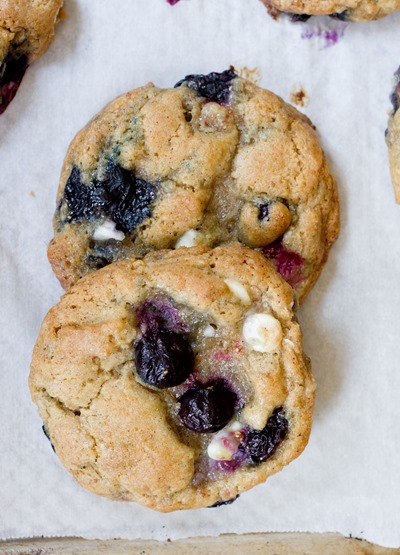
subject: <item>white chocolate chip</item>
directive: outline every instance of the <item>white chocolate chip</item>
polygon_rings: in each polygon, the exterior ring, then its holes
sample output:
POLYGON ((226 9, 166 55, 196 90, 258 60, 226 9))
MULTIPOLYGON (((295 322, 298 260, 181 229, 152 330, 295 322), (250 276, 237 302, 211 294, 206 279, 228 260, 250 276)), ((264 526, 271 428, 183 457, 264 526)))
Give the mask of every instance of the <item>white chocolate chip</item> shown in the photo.
POLYGON ((212 326, 209 324, 204 328, 203 333, 203 335, 206 337, 214 337, 216 333, 216 329, 212 326))
POLYGON ((114 239, 118 241, 122 241, 125 237, 125 234, 121 231, 117 230, 115 222, 111 220, 105 220, 101 225, 96 228, 93 234, 93 239, 99 241, 105 241, 110 239, 114 239))
POLYGON ((210 458, 216 460, 231 460, 233 455, 237 450, 240 444, 242 437, 240 432, 243 426, 238 421, 234 421, 222 430, 215 434, 207 448, 207 453, 210 458))
POLYGON ((196 246, 200 244, 200 233, 193 229, 190 229, 184 233, 177 241, 175 245, 175 249, 182 247, 191 247, 196 246))
POLYGON ((283 337, 281 324, 278 320, 269 314, 263 313, 256 313, 248 316, 245 320, 243 327, 243 336, 246 343, 255 351, 264 353, 271 352, 277 349, 281 343, 283 337))
POLYGON ((245 304, 251 304, 251 300, 248 292, 245 286, 244 286, 239 282, 235 280, 227 278, 224 281, 232 293, 245 304))

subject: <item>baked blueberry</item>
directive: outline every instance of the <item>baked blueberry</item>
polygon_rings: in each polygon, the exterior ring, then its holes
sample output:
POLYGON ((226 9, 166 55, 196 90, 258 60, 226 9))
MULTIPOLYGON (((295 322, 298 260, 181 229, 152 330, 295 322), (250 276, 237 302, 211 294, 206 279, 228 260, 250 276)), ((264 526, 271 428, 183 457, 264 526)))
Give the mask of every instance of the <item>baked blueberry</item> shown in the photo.
POLYGON ((234 413, 235 407, 235 398, 234 394, 220 383, 216 382, 200 387, 195 387, 187 391, 179 400, 180 403, 179 416, 182 422, 186 427, 195 432, 204 433, 216 432, 223 428, 231 419, 234 413))
POLYGON ((259 209, 258 218, 260 220, 262 220, 268 217, 269 213, 270 205, 269 203, 265 203, 261 205, 260 205, 259 209))
POLYGON ((63 4, 63 0, 47 0, 43 2, 37 2, 30 0, 18 0, 17 2, 13 1, 0 2, 0 115, 4 112, 15 96, 28 67, 47 50, 53 38, 57 21, 63 4))
POLYGON ((148 329, 135 344, 135 360, 136 370, 139 377, 145 384, 161 389, 177 386, 186 380, 193 370, 194 366, 194 355, 189 342, 180 334, 169 331, 154 329, 148 329))
POLYGON ((66 220, 70 222, 78 222, 95 218, 108 217, 115 222, 117 229, 127 233, 132 233, 135 228, 151 215, 151 209, 155 196, 155 186, 141 179, 136 178, 132 173, 109 161, 106 167, 104 176, 102 180, 95 179, 87 185, 82 184, 80 171, 77 167, 73 168, 65 186, 64 199, 67 206, 66 220))
POLYGON ((26 70, 28 67, 28 58, 25 54, 17 57, 9 53, 5 59, 0 65, 0 114, 2 114, 6 109, 15 96, 19 87, 26 70))
POLYGON ((184 85, 198 93, 202 97, 206 98, 208 100, 223 103, 227 102, 231 91, 231 81, 237 77, 237 75, 233 70, 227 70, 221 73, 213 72, 207 75, 199 74, 188 75, 183 79, 176 83, 175 88, 184 85))
POLYGON ((262 248, 261 251, 265 256, 273 262, 277 270, 287 282, 291 284, 294 287, 298 285, 304 279, 303 268, 303 259, 298 253, 287 250, 283 245, 281 239, 278 240, 262 248))
POLYGON ((247 431, 244 441, 244 448, 246 452, 250 457, 253 462, 259 464, 266 461, 270 457, 272 456, 278 446, 285 438, 288 432, 289 425, 282 408, 276 409, 268 420, 266 426, 261 430, 251 430, 247 431))

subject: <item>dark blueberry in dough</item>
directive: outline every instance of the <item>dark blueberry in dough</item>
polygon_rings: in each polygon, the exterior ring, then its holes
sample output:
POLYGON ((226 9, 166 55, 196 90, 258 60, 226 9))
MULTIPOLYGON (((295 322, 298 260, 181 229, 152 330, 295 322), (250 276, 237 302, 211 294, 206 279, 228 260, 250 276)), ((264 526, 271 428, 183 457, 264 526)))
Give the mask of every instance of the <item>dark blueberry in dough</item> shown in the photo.
POLYGON ((270 207, 269 203, 266 203, 261 205, 260 204, 258 218, 260 221, 268 217, 269 213, 269 207, 270 207))
POLYGON ((238 76, 231 70, 227 70, 221 73, 213 72, 207 75, 189 75, 180 81, 175 86, 175 88, 184 85, 197 92, 201 96, 209 100, 222 103, 227 102, 231 88, 231 81, 238 76))
POLYGON ((44 434, 50 443, 51 446, 53 451, 55 452, 55 449, 50 437, 49 433, 48 432, 44 425, 42 426, 42 430, 44 434))
POLYGON ((68 213, 67 220, 73 222, 87 220, 93 216, 93 210, 91 194, 91 187, 82 184, 80 176, 80 170, 76 167, 74 167, 71 172, 64 189, 64 198, 68 207, 68 213))
POLYGON ((168 331, 154 327, 149 327, 136 343, 134 348, 136 369, 138 375, 145 384, 161 389, 177 386, 185 381, 192 372, 194 367, 194 354, 188 341, 180 334, 172 331, 168 331))
POLYGON ((390 97, 390 100, 393 106, 393 113, 396 113, 400 106, 400 66, 395 73, 394 76, 394 86, 393 91, 390 97))
POLYGON ((117 225, 117 229, 119 229, 126 233, 130 233, 145 219, 151 215, 151 209, 155 196, 155 186, 141 179, 136 178, 133 173, 114 164, 109 164, 106 169, 106 180, 103 185, 109 198, 110 206, 108 213, 117 225))
POLYGON ((64 198, 68 208, 67 221, 74 222, 89 220, 94 217, 98 218, 104 216, 109 217, 117 224, 117 228, 125 233, 130 233, 145 219, 151 215, 152 205, 155 198, 155 186, 143 180, 136 178, 133 173, 113 163, 109 163, 106 167, 104 177, 101 181, 96 179, 87 185, 82 184, 80 170, 74 166, 65 187, 64 198))
POLYGON ((297 23, 298 22, 305 22, 309 20, 312 16, 307 14, 303 14, 287 13, 291 22, 297 23))
POLYGON ((104 242, 95 243, 91 249, 90 254, 86 257, 85 261, 91 268, 95 269, 99 269, 108 265, 114 261, 119 246, 117 241, 111 240, 104 242))
POLYGON ((288 422, 282 408, 276 409, 268 420, 266 426, 261 430, 250 430, 246 433, 243 444, 246 452, 254 463, 261 463, 267 460, 273 453, 286 436, 288 431, 288 422))
POLYGON ((16 56, 10 53, 6 57, 3 62, 0 63, 0 115, 4 112, 16 94, 29 63, 27 55, 16 56))
POLYGON ((348 17, 349 13, 348 10, 343 10, 345 11, 334 13, 329 15, 329 17, 340 20, 341 21, 346 21, 348 17))
POLYGON ((208 507, 209 508, 214 508, 225 505, 229 505, 233 503, 234 501, 238 499, 239 495, 238 495, 233 498, 225 501, 219 501, 208 507))
POLYGON ((215 432, 223 428, 231 419, 234 413, 235 401, 235 396, 231 391, 218 382, 201 387, 195 387, 189 390, 179 399, 180 403, 179 415, 182 422, 185 426, 193 431, 202 433, 209 432, 215 432))

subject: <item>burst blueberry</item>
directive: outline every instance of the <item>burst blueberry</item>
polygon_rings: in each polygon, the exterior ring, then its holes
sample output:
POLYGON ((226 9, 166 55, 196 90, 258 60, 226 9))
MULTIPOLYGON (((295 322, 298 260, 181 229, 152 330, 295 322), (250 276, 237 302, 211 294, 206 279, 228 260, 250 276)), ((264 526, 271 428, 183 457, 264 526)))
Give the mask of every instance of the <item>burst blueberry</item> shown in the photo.
POLYGON ((269 213, 270 204, 269 203, 265 203, 259 206, 259 208, 258 219, 261 221, 266 218, 268 217, 269 213))
POLYGON ((229 96, 231 89, 231 81, 238 76, 231 70, 227 70, 221 73, 213 72, 207 75, 198 74, 198 75, 193 74, 188 76, 176 83, 175 88, 185 85, 189 88, 197 92, 201 96, 208 100, 220 103, 224 103, 228 101, 229 96))
POLYGON ((139 338, 134 348, 136 371, 141 381, 148 385, 159 389, 163 389, 179 385, 187 379, 193 370, 194 366, 194 354, 190 344, 183 335, 175 332, 151 327, 139 338))
POLYGON ((299 284, 304 279, 303 270, 303 259, 298 253, 287 250, 282 243, 282 238, 281 238, 268 245, 262 247, 261 251, 265 257, 272 260, 277 270, 286 281, 293 287, 299 284))
POLYGON ((179 415, 182 422, 185 426, 193 431, 201 433, 216 432, 220 430, 230 421, 233 416, 235 408, 235 395, 222 384, 215 382, 202 387, 195 387, 187 391, 180 399, 180 404, 179 415))
POLYGON ((64 200, 67 206, 67 221, 72 222, 86 221, 92 218, 109 217, 117 224, 117 229, 129 234, 147 218, 151 216, 152 206, 155 196, 156 190, 154 185, 143 180, 135 177, 133 173, 116 164, 110 162, 105 169, 103 180, 95 179, 87 185, 82 184, 80 171, 77 167, 73 168, 65 186, 64 195, 64 200))
POLYGON ((0 115, 4 112, 16 94, 29 63, 26 55, 17 56, 10 53, 6 57, 3 62, 0 63, 0 115))
POLYGON ((137 315, 140 328, 144 327, 144 330, 161 328, 168 331, 173 331, 179 333, 183 333, 188 331, 188 327, 181 317, 177 308, 169 297, 165 295, 160 294, 145 300, 137 310, 137 315))
POLYGON ((245 451, 251 459, 253 463, 259 464, 271 457, 279 445, 285 438, 288 432, 289 424, 284 412, 282 408, 276 409, 268 420, 266 426, 261 430, 255 430, 251 429, 246 432, 243 444, 245 451))

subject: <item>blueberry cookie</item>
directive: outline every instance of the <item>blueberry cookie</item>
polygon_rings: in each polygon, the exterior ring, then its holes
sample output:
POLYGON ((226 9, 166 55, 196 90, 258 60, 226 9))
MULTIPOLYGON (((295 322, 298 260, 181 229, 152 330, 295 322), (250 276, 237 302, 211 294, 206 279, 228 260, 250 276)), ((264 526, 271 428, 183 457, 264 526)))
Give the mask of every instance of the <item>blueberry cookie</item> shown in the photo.
POLYGON ((336 187, 312 124, 307 118, 274 94, 257 86, 228 70, 219 74, 188 76, 171 89, 160 89, 151 84, 119 97, 91 120, 72 142, 63 166, 54 221, 55 238, 50 244, 48 253, 53 269, 64 288, 68 288, 85 274, 125 257, 141 257, 151 250, 196 245, 215 246, 237 242, 257 249, 273 261, 278 271, 297 291, 301 301, 315 282, 327 257, 329 249, 338 232, 338 203, 336 187))
POLYGON ((81 485, 98 494, 118 500, 134 501, 160 511, 204 507, 228 502, 282 468, 303 451, 309 436, 314 395, 314 384, 307 357, 303 354, 301 328, 292 314, 294 292, 261 254, 241 246, 210 248, 203 247, 153 252, 141 259, 117 262, 82 278, 45 317, 33 355, 30 378, 30 390, 44 422, 45 432, 62 462, 81 485))
POLYGON ((381 18, 397 10, 400 10, 400 0, 344 0, 340 1, 336 0, 262 0, 269 10, 273 9, 290 14, 299 19, 304 21, 313 15, 329 15, 342 20, 367 21, 381 18))
POLYGON ((26 70, 29 65, 46 51, 54 35, 56 23, 58 19, 63 2, 63 0, 48 0, 44 1, 30 0, 1 0, 0 5, 0 115, 4 112, 8 105, 14 97, 17 91, 26 70))
POLYGON ((400 109, 400 67, 396 72, 394 78, 395 82, 393 92, 391 96, 391 100, 393 108, 389 122, 386 138, 389 151, 389 159, 392 181, 394 189, 396 202, 400 204, 400 109))

